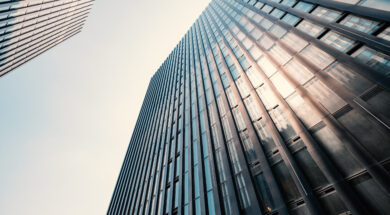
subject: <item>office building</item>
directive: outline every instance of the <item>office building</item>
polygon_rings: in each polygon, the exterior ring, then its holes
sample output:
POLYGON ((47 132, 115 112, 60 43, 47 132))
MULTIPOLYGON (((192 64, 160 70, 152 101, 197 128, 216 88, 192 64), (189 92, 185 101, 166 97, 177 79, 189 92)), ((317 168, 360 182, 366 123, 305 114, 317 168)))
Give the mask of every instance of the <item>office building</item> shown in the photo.
POLYGON ((160 215, 189 214, 333 214, 337 215, 358 214, 388 214, 390 210, 390 139, 389 132, 390 102, 389 85, 390 65, 390 3, 382 0, 252 0, 248 1, 232 0, 213 0, 192 26, 151 79, 108 210, 108 215, 127 214, 156 214, 160 215))
POLYGON ((80 32, 94 0, 0 0, 0 77, 67 39, 80 32))

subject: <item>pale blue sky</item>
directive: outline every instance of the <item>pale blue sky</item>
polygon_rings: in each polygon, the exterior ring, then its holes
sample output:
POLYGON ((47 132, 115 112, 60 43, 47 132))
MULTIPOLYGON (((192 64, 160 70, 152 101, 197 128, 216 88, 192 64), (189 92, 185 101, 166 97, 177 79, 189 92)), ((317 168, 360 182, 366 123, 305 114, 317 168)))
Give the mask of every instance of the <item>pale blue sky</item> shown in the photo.
POLYGON ((6 75, 0 78, 0 215, 66 215, 105 214, 109 203, 138 113, 150 78, 206 6, 210 0, 159 0, 141 1, 118 0, 114 1, 96 1, 81 33, 36 58, 6 75))

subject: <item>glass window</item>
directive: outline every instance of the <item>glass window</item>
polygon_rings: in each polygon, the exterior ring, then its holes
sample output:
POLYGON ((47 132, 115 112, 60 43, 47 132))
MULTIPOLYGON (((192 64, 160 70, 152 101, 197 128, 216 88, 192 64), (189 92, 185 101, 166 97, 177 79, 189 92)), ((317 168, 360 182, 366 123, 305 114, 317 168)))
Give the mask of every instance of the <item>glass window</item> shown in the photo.
POLYGON ((257 120, 254 124, 257 132, 260 137, 261 141, 262 146, 263 145, 265 153, 269 153, 273 151, 276 147, 270 132, 269 131, 265 123, 264 119, 257 120))
POLYGON ((354 174, 362 168, 360 166, 350 153, 345 147, 343 143, 334 135, 328 127, 324 127, 314 133, 313 137, 317 139, 317 140, 324 150, 335 163, 337 167, 338 167, 345 177, 346 176, 354 174))
POLYGON ((289 6, 290 7, 294 5, 296 1, 297 0, 284 0, 280 3, 283 5, 289 6))
POLYGON ((271 40, 268 36, 264 35, 258 40, 259 42, 261 47, 265 48, 263 49, 268 49, 274 44, 273 40, 271 40))
POLYGON ((240 173, 236 175, 238 186, 238 190, 240 194, 239 196, 240 198, 241 204, 243 208, 248 208, 250 205, 250 201, 248 193, 247 188, 244 177, 243 177, 242 173, 240 173))
POLYGON ((257 2, 254 6, 258 9, 259 9, 265 4, 261 2, 257 2))
POLYGON ((340 35, 332 31, 331 31, 327 33, 321 39, 321 40, 335 48, 343 52, 347 52, 350 48, 352 48, 355 42, 355 41, 352 40, 346 37, 340 35))
POLYGON ((188 191, 189 189, 189 178, 188 173, 187 171, 184 175, 184 203, 187 204, 189 200, 188 196, 189 197, 188 191))
POLYGON ((291 55, 278 45, 276 44, 270 49, 270 53, 274 58, 277 61, 282 65, 283 65, 291 59, 291 55))
POLYGON ((206 189, 207 191, 212 189, 213 188, 211 178, 210 166, 209 159, 207 158, 205 159, 204 160, 205 173, 206 185, 206 189))
POLYGON ((285 199, 285 201, 292 201, 298 199, 300 196, 300 194, 287 168, 287 167, 283 161, 277 163, 273 168, 275 174, 275 178, 277 179, 279 185, 280 185, 282 193, 285 199))
POLYGON ((176 182, 175 185, 175 197, 174 204, 174 208, 177 208, 179 204, 179 200, 180 198, 179 193, 180 185, 179 187, 179 182, 176 182))
POLYGON ((276 106, 278 102, 274 94, 273 93, 265 83, 264 85, 263 85, 257 89, 257 92, 263 103, 267 109, 270 109, 276 106))
POLYGON ((298 24, 297 28, 306 33, 314 37, 315 37, 319 36, 323 31, 324 33, 324 28, 318 25, 312 23, 312 22, 305 20, 302 21, 302 22, 298 24))
POLYGON ((241 41, 245 38, 245 34, 240 31, 240 32, 237 33, 237 38, 241 41))
POLYGON ((335 62, 325 69, 328 73, 331 76, 348 88, 354 93, 357 95, 361 94, 373 85, 371 82, 357 74, 351 71, 337 62, 335 62))
POLYGON ((253 30, 255 26, 249 22, 243 27, 249 32, 253 30))
POLYGON ((251 36, 252 35, 254 39, 258 40, 262 35, 262 32, 258 29, 257 28, 255 29, 251 32, 251 36))
POLYGON ((310 93, 331 113, 335 112, 345 105, 346 105, 345 101, 344 101, 332 91, 323 84, 315 77, 310 81, 303 86, 308 90, 309 94, 310 93))
POLYGON ((244 82, 242 78, 240 78, 236 80, 236 83, 242 98, 244 98, 248 96, 249 95, 249 91, 248 86, 244 82))
POLYGON ((287 31, 283 28, 278 25, 274 24, 270 30, 270 32, 276 36, 276 37, 280 38, 285 35, 287 31))
POLYGON ((249 51, 252 56, 254 60, 257 60, 261 55, 262 57, 262 52, 257 46, 253 46, 249 51))
POLYGON ((301 84, 302 84, 306 83, 309 79, 313 77, 313 74, 304 66, 296 60, 294 59, 291 60, 291 61, 286 64, 284 68, 285 68, 286 72, 290 74, 293 77, 301 84))
POLYGON ((258 71, 253 67, 251 67, 251 69, 250 67, 246 73, 254 88, 257 88, 262 82, 263 84, 263 80, 260 75, 258 71))
POLYGON ((268 13, 274 8, 268 5, 264 5, 264 6, 261 10, 267 13, 268 13))
POLYGON ((271 117, 282 136, 285 140, 288 140, 296 136, 297 135, 290 123, 287 119, 284 112, 282 111, 280 106, 278 106, 271 111, 270 112, 271 117))
POLYGON ((228 140, 232 139, 233 136, 232 135, 228 120, 226 116, 222 118, 222 123, 225 134, 226 140, 228 140))
POLYGON ((288 33, 284 36, 283 36, 281 40, 285 43, 292 49, 298 52, 299 51, 303 49, 303 48, 307 46, 308 42, 307 42, 293 33, 291 32, 289 33, 288 33))
POLYGON ((377 9, 381 10, 390 11, 390 5, 388 1, 389 0, 361 0, 359 3, 359 5, 366 7, 377 9))
POLYGON ((256 161, 257 159, 257 157, 254 149, 253 144, 250 138, 249 134, 247 130, 240 132, 241 141, 242 141, 245 151, 245 152, 247 159, 248 163, 250 164, 256 161))
POLYGON ((224 87, 225 88, 229 86, 229 84, 230 86, 229 81, 227 77, 226 73, 223 73, 221 76, 222 83, 224 87))
POLYGON ((281 19, 285 22, 290 25, 294 26, 294 25, 301 19, 297 17, 288 13, 281 19))
POLYGON ((294 7, 296 9, 300 10, 304 12, 308 12, 313 8, 313 4, 304 2, 302 1, 298 2, 294 7))
POLYGON ((279 18, 283 16, 284 13, 285 12, 276 8, 271 12, 271 15, 279 19, 279 18))
POLYGON ((271 212, 274 208, 274 203, 268 184, 265 179, 263 175, 263 173, 262 173, 256 176, 257 187, 258 185, 262 199, 262 201, 263 207, 269 212, 271 212))
POLYGON ((235 107, 238 103, 237 104, 237 100, 231 88, 232 87, 230 87, 226 89, 226 93, 231 107, 235 107))
POLYGON ((277 71, 277 69, 275 67, 267 57, 264 56, 260 58, 257 62, 257 63, 268 77, 269 77, 277 71))
POLYGON ((329 55, 323 51, 316 47, 312 45, 309 45, 301 51, 301 55, 311 62, 312 63, 321 69, 323 69, 327 66, 334 61, 334 58, 329 55))
POLYGON ((209 213, 207 214, 211 215, 215 215, 215 209, 213 197, 213 191, 210 191, 208 192, 207 193, 208 209, 209 213))
POLYGON ((390 56, 384 54, 380 52, 374 50, 365 46, 363 46, 351 55, 360 61, 366 64, 374 69, 383 73, 386 75, 390 75, 390 56))
POLYGON ((299 118, 307 128, 311 128, 314 125, 318 123, 321 119, 305 102, 300 95, 299 96, 296 92, 292 95, 286 100, 287 102, 299 118))
POLYGON ((260 118, 261 116, 259 108, 255 102, 252 96, 251 96, 244 100, 247 109, 252 120, 256 120, 260 118))
POLYGON ((371 33, 379 27, 379 22, 367 19, 353 15, 348 15, 347 17, 343 19, 340 23, 346 26, 366 33, 371 33))
POLYGON ((295 91, 294 87, 278 72, 270 78, 270 79, 275 87, 277 88, 279 92, 282 96, 284 98, 285 98, 295 91))
POLYGON ((246 48, 246 49, 250 49, 253 45, 253 43, 250 39, 246 38, 245 38, 242 43, 246 48))
POLYGON ((260 25, 266 29, 267 30, 273 25, 273 24, 274 23, 269 20, 265 18, 260 22, 260 25))
POLYGON ((193 174, 194 182, 194 194, 195 198, 199 197, 200 195, 199 184, 199 180, 198 165, 196 165, 198 164, 194 165, 193 172, 194 176, 193 174))
POLYGON ((378 37, 386 40, 390 41, 390 27, 388 27, 378 35, 378 37))
POLYGON ((195 215, 201 215, 202 213, 202 209, 200 203, 200 199, 198 198, 196 199, 195 200, 195 215))
POLYGON ((312 14, 323 19, 325 19, 331 22, 335 22, 341 16, 341 12, 339 11, 334 10, 319 6, 310 14, 312 14))
POLYGON ((238 108, 234 108, 233 110, 233 114, 235 119, 235 121, 239 130, 243 130, 246 129, 246 125, 243 118, 241 113, 239 109, 238 108))

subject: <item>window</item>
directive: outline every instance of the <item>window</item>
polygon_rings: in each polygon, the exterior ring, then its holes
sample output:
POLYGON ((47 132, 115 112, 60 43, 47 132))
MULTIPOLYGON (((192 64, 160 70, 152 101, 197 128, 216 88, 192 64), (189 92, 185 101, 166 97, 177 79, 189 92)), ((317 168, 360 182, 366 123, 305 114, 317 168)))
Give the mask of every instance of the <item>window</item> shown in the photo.
POLYGON ((262 57, 262 52, 257 46, 253 46, 249 51, 249 52, 252 56, 254 60, 257 60, 261 55, 262 57))
POLYGON ((276 8, 271 12, 271 15, 279 19, 279 18, 283 16, 284 13, 285 12, 280 10, 276 8))
POLYGON ((269 153, 273 151, 276 147, 270 132, 269 131, 265 123, 264 119, 260 119, 254 123, 254 125, 258 134, 259 135, 261 140, 261 144, 263 145, 265 154, 266 153, 269 153))
POLYGON ((255 102, 252 96, 251 96, 244 100, 247 109, 252 120, 256 120, 260 118, 261 116, 259 108, 255 102))
POLYGON ((255 29, 251 32, 251 36, 252 35, 254 39, 258 40, 262 35, 262 32, 258 29, 257 28, 255 29))
POLYGON ((285 35, 287 31, 283 28, 278 25, 274 24, 270 30, 270 32, 276 36, 276 37, 280 38, 285 35))
POLYGON ((273 84, 277 89, 282 96, 284 98, 285 98, 290 95, 290 94, 294 92, 295 89, 294 88, 282 75, 278 72, 270 78, 273 84))
POLYGON ((337 21, 340 16, 341 16, 341 12, 334 10, 329 9, 324 7, 319 6, 310 14, 312 14, 316 16, 331 22, 333 22, 337 21))
POLYGON ((277 71, 277 69, 275 67, 267 57, 264 56, 260 58, 257 62, 257 63, 267 76, 269 77, 277 71))
POLYGON ((365 46, 362 47, 352 54, 352 56, 376 70, 381 72, 386 75, 390 75, 390 58, 389 56, 382 53, 374 50, 365 46))
POLYGON ((282 65, 283 65, 291 59, 291 55, 288 53, 282 48, 278 45, 276 44, 270 49, 270 53, 274 58, 277 61, 282 65))
POLYGON ((300 10, 304 12, 308 12, 313 8, 313 4, 308 3, 301 1, 297 3, 294 7, 296 9, 300 10))
POLYGON ((268 184, 265 179, 262 172, 260 174, 256 176, 257 187, 258 185, 262 199, 262 201, 263 207, 269 212, 273 210, 274 206, 274 202, 273 201, 272 196, 269 189, 268 184))
POLYGON ((236 83, 240 93, 241 97, 244 98, 248 96, 249 95, 249 91, 248 87, 245 82, 244 82, 242 78, 240 78, 236 80, 236 83))
POLYGON ((288 33, 284 36, 283 36, 281 40, 285 43, 291 48, 296 51, 300 51, 301 50, 308 44, 307 42, 296 35, 294 33, 290 32, 291 33, 288 33))
POLYGON ((312 45, 309 45, 301 51, 301 55, 311 62, 312 63, 321 69, 325 68, 327 66, 332 62, 334 61, 334 58, 329 55, 318 48, 312 45))
POLYGON ((354 93, 357 95, 359 95, 365 91, 374 84, 371 83, 371 82, 357 74, 356 74, 340 64, 340 63, 336 62, 332 63, 329 67, 324 70, 328 72, 328 74, 348 88, 354 93))
POLYGON ((244 147, 246 156, 249 164, 254 162, 258 159, 254 149, 253 144, 250 138, 249 134, 247 130, 240 132, 240 136, 244 147))
POLYGON ((261 45, 264 49, 268 49, 274 44, 273 40, 271 40, 268 36, 264 35, 257 41, 260 43, 260 47, 261 45))
POLYGON ((289 7, 293 6, 296 2, 296 0, 284 0, 280 3, 283 5, 289 6, 289 7))
POLYGON ((244 121, 243 117, 239 109, 238 108, 234 108, 233 111, 232 110, 235 120, 235 121, 239 130, 243 130, 246 129, 246 125, 244 121))
POLYGON ((294 26, 294 25, 301 19, 293 15, 287 13, 287 14, 281 19, 285 22, 290 25, 294 26))
POLYGON ((270 113, 271 117, 275 124, 275 125, 281 134, 282 136, 286 141, 296 136, 297 135, 293 128, 292 128, 291 124, 287 119, 284 112, 282 111, 280 106, 277 106, 277 107, 270 111, 270 113))
POLYGON ((230 87, 226 89, 226 93, 231 107, 235 107, 238 104, 235 96, 231 88, 232 87, 230 87))
POLYGON ((248 208, 250 205, 250 201, 249 197, 245 180, 242 174, 243 173, 240 173, 236 175, 236 177, 238 184, 238 190, 240 194, 239 196, 240 198, 241 204, 243 208, 248 208))
POLYGON ((267 13, 268 13, 274 8, 268 5, 265 5, 261 10, 267 13))
POLYGON ((207 214, 211 215, 215 215, 215 209, 213 197, 213 191, 210 191, 208 192, 207 193, 208 209, 209 213, 207 214))
POLYGON ((303 123, 307 128, 311 128, 314 125, 318 123, 321 119, 306 103, 302 98, 302 97, 295 92, 294 94, 289 97, 286 101, 294 111, 298 117, 303 123))
POLYGON ((293 59, 285 65, 285 69, 287 73, 288 73, 293 77, 301 84, 303 84, 313 77, 313 74, 304 66, 294 59, 293 59))
POLYGON ((379 23, 375 21, 352 15, 349 15, 339 23, 346 26, 357 30, 366 33, 370 34, 371 33, 379 27, 379 23))
POLYGON ((259 9, 265 4, 261 2, 257 2, 254 6, 258 9, 259 9))
POLYGON ((388 27, 378 35, 378 37, 386 40, 390 41, 390 27, 388 27))
POLYGON ((346 105, 345 101, 343 100, 332 91, 323 84, 316 78, 313 78, 313 79, 304 85, 304 86, 308 91, 310 93, 331 113, 335 112, 345 105, 346 105))
POLYGON ((273 166, 275 177, 279 183, 278 184, 280 185, 282 193, 285 199, 285 201, 292 201, 298 199, 300 196, 300 194, 287 168, 287 167, 283 161, 282 161, 273 166))
POLYGON ((258 71, 253 67, 251 67, 246 73, 254 88, 257 88, 262 82, 263 84, 263 80, 260 75, 258 71))
POLYGON ((355 42, 355 41, 352 40, 346 37, 340 35, 332 31, 331 31, 327 33, 320 39, 323 41, 327 44, 339 50, 339 51, 346 52, 351 48, 352 48, 355 42))
POLYGON ((390 11, 390 5, 388 1, 389 0, 361 0, 359 3, 359 5, 366 7, 377 9, 381 10, 390 11))
POLYGON ((273 25, 273 24, 274 23, 269 20, 265 18, 260 22, 260 25, 266 29, 267 30, 273 25))
POLYGON ((269 87, 265 84, 263 85, 257 89, 257 92, 263 103, 267 109, 270 109, 276 106, 278 102, 275 96, 269 87))
POLYGON ((314 37, 315 37, 319 36, 323 31, 324 33, 324 28, 318 25, 312 23, 312 22, 305 20, 302 21, 302 22, 298 24, 297 28, 306 33, 314 37))

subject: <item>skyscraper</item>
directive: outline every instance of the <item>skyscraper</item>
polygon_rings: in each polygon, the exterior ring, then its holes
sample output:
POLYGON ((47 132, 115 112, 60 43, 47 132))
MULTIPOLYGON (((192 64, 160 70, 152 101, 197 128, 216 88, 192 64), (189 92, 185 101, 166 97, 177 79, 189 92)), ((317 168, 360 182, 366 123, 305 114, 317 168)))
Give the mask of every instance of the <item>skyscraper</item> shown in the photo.
POLYGON ((42 53, 67 39, 80 32, 94 0, 16 0, 0 0, 0 77, 42 53))
POLYGON ((108 210, 109 215, 126 214, 307 214, 388 214, 390 210, 390 120, 390 96, 389 92, 390 56, 390 3, 382 0, 257 0, 244 1, 236 0, 213 0, 182 39, 151 79, 108 210))

